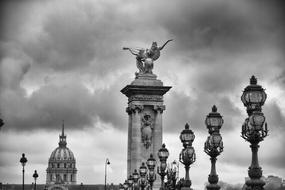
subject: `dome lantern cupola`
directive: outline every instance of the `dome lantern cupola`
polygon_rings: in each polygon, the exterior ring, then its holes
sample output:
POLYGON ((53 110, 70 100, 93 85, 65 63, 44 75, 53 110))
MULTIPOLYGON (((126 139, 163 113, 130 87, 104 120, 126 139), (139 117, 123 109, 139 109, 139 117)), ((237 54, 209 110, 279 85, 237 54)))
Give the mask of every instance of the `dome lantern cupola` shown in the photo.
POLYGON ((64 122, 63 120, 62 129, 62 133, 59 137, 59 144, 58 142, 59 146, 60 147, 66 147, 67 143, 66 140, 66 136, 64 134, 64 122))

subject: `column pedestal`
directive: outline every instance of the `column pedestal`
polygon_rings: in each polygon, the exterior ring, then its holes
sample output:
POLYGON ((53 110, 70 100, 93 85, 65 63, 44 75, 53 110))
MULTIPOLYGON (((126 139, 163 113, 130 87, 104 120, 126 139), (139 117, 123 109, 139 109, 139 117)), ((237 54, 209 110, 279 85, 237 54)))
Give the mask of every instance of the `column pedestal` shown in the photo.
MULTIPOLYGON (((162 114, 165 109, 163 102, 163 95, 172 87, 168 86, 163 86, 163 83, 159 80, 156 79, 156 75, 152 74, 141 74, 136 76, 136 79, 130 84, 125 87, 120 91, 128 97, 128 106, 126 110, 129 116, 128 129, 128 145, 127 168, 127 176, 133 173, 136 168, 138 170, 142 162, 146 162, 152 153, 158 164, 159 160, 156 154, 161 147, 162 143, 162 114)), ((153 186, 156 187, 156 181, 153 186)))

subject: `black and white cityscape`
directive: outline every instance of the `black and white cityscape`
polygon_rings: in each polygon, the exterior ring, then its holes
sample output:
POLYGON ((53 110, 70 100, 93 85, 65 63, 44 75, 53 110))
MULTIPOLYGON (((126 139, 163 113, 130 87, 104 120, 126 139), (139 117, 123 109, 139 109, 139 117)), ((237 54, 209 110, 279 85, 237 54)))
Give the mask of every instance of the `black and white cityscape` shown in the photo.
POLYGON ((3 0, 0 4, 1 20, 0 51, 0 190, 199 190, 285 190, 285 77, 285 3, 281 0, 180 0, 176 1, 86 0, 3 0))

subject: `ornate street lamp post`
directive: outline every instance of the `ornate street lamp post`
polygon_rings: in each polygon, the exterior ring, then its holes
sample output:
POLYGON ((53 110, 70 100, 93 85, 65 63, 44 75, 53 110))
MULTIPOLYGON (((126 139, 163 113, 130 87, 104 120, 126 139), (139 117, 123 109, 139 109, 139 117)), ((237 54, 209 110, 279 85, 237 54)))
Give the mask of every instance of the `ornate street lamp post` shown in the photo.
POLYGON ((174 190, 176 187, 176 183, 179 170, 178 167, 178 163, 174 160, 168 168, 167 171, 167 185, 168 189, 174 190))
POLYGON ((140 177, 139 174, 135 168, 133 175, 133 188, 134 190, 138 190, 139 188, 139 183, 138 185, 139 177, 140 177))
POLYGON ((23 168, 22 171, 22 190, 24 190, 24 171, 25 173, 24 167, 27 161, 27 158, 26 158, 24 153, 23 152, 21 159, 20 158, 20 163, 21 163, 23 168))
POLYGON ((161 149, 159 149, 158 154, 158 156, 160 161, 160 165, 161 166, 157 167, 157 172, 161 177, 161 185, 160 189, 163 190, 164 190, 164 178, 166 174, 167 164, 166 162, 169 155, 169 151, 166 149, 165 144, 163 144, 161 149))
POLYGON ((128 182, 129 189, 132 190, 133 188, 133 181, 134 183, 133 176, 131 175, 129 175, 128 182))
POLYGON ((261 180, 262 174, 262 170, 258 162, 258 154, 259 142, 263 141, 268 134, 267 124, 265 121, 265 117, 262 111, 262 107, 267 97, 267 96, 263 88, 259 85, 257 85, 257 79, 253 75, 250 80, 250 84, 245 88, 243 93, 241 99, 245 107, 247 108, 248 118, 246 118, 244 123, 242 127, 241 137, 252 144, 250 145, 252 152, 252 160, 250 168, 249 166, 248 174, 251 180, 246 181, 246 190, 264 190, 265 181, 261 180))
POLYGON ((141 190, 145 190, 144 189, 147 185, 147 181, 146 177, 147 171, 147 167, 146 167, 144 162, 143 162, 139 169, 140 178, 139 180, 139 184, 141 188, 141 190))
POLYGON ((129 184, 128 185, 128 180, 125 180, 124 185, 123 183, 124 190, 128 190, 129 184))
POLYGON ((110 165, 109 159, 107 158, 106 157, 105 166, 105 177, 104 190, 108 189, 107 188, 106 186, 107 180, 107 165, 110 165))
POLYGON ((204 150, 211 158, 210 157, 211 163, 211 172, 208 178, 208 181, 210 184, 206 186, 208 190, 219 190, 220 186, 216 183, 218 183, 218 176, 216 172, 216 168, 215 164, 216 164, 217 157, 223 150, 223 145, 222 138, 219 131, 223 124, 223 120, 221 115, 217 111, 217 107, 214 105, 212 108, 212 112, 208 114, 206 118, 205 123, 208 129, 210 135, 207 139, 205 143, 204 150))
POLYGON ((36 190, 36 180, 38 177, 37 171, 35 169, 33 176, 35 182, 34 185, 34 190, 36 190))
POLYGON ((184 147, 181 152, 179 157, 179 161, 185 166, 185 180, 184 184, 182 184, 184 188, 190 189, 191 185, 191 181, 189 175, 189 173, 190 165, 194 163, 196 159, 195 151, 193 147, 192 148, 192 144, 195 138, 195 136, 192 130, 189 129, 189 125, 190 124, 186 123, 185 128, 181 133, 180 135, 180 139, 183 144, 183 148, 184 147))
POLYGON ((147 165, 147 167, 149 171, 147 177, 147 179, 150 185, 151 190, 152 190, 153 186, 153 183, 156 179, 155 168, 156 164, 156 160, 154 159, 152 154, 150 154, 150 158, 148 159, 146 163, 147 165))

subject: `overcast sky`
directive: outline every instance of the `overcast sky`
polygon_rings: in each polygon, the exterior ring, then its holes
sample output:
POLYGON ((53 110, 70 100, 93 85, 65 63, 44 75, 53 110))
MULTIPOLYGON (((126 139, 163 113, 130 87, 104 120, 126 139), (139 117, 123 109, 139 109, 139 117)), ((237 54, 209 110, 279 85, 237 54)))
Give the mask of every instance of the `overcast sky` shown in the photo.
MULTIPOLYGON (((249 144, 240 137, 241 126, 247 114, 240 99, 243 90, 249 83, 250 75, 255 75, 268 94, 268 98, 263 109, 268 123, 270 134, 260 145, 260 163, 266 176, 271 174, 285 177, 285 98, 285 35, 284 5, 283 1, 248 0, 185 0, 171 1, 159 0, 155 1, 83 0, 12 0, 1 1, 0 66, 0 113, 5 122, 0 132, 0 181, 4 183, 21 183, 21 166, 19 162, 22 152, 26 153, 28 160, 26 167, 26 183, 33 183, 32 173, 36 169, 39 174, 38 183, 45 183, 48 160, 51 153, 57 146, 62 120, 65 121, 68 147, 72 150, 76 158, 78 173, 78 183, 91 184, 104 183, 104 161, 108 157, 111 163, 108 172, 108 182, 121 183, 126 178, 127 136, 127 124, 128 116, 125 110, 128 99, 119 91, 134 80, 134 74, 137 70, 134 57, 128 52, 122 50, 123 46, 149 48, 154 40, 160 45, 169 39, 175 39, 162 50, 160 58, 155 62, 153 71, 164 84, 173 88, 164 96, 166 109, 163 114, 164 140, 170 152, 169 161, 177 160, 182 146, 179 140, 179 134, 187 121, 196 135, 193 145, 197 153, 197 160, 190 169, 190 176, 194 188, 202 189, 210 171, 209 157, 203 152, 203 145, 208 135, 204 121, 214 103, 226 122, 221 130, 225 148, 217 162, 217 170, 220 180, 230 183, 244 183, 251 160, 249 144)), ((184 175, 184 167, 180 164, 180 178, 184 175)))

